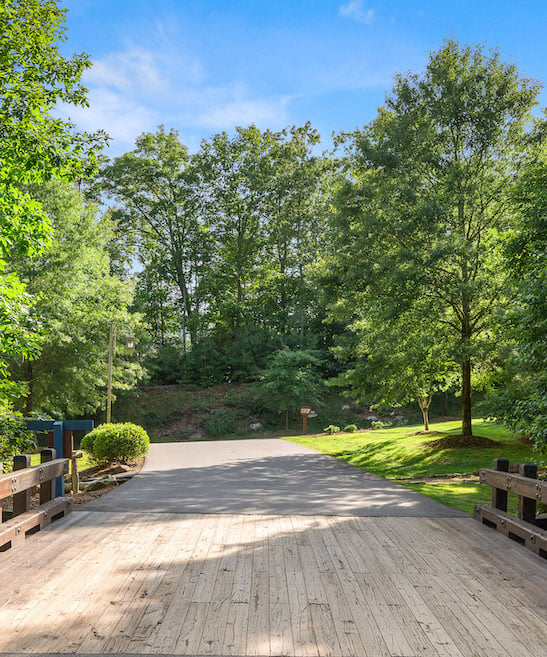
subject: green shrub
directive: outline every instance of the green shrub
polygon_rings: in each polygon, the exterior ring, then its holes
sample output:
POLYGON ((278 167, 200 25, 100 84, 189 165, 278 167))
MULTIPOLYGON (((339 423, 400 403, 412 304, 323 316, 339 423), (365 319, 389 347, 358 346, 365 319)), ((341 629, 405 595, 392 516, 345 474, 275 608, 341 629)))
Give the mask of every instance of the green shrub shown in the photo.
POLYGON ((203 421, 203 428, 208 436, 215 438, 233 434, 237 432, 240 428, 240 424, 242 417, 241 411, 233 410, 212 409, 207 415, 203 421))
POLYGON ((331 425, 333 424, 329 425, 325 428, 324 427, 323 432, 328 434, 332 434, 340 432, 340 427, 335 425, 331 425))
POLYGON ((32 437, 32 433, 26 429, 25 421, 21 413, 15 411, 9 403, 5 403, 0 402, 0 460, 4 459, 8 460, 14 455, 19 454, 23 454, 35 448, 36 444, 32 437))
POLYGON ((346 432, 353 433, 357 431, 357 426, 354 424, 349 424, 344 427, 344 432, 346 432))
POLYGON ((371 421, 371 427, 378 430, 380 429, 387 428, 391 426, 391 422, 384 422, 381 420, 371 421))
POLYGON ((97 434, 93 431, 85 434, 81 441, 80 446, 81 449, 93 454, 94 441, 97 434))
MULTIPOLYGON (((107 462, 118 461, 125 462, 130 459, 145 455, 149 448, 149 436, 143 428, 131 423, 119 423, 115 424, 102 424, 86 435, 82 443, 87 439, 86 444, 90 446, 92 455, 98 460, 107 462)), ((82 445, 83 449, 89 449, 82 445)))

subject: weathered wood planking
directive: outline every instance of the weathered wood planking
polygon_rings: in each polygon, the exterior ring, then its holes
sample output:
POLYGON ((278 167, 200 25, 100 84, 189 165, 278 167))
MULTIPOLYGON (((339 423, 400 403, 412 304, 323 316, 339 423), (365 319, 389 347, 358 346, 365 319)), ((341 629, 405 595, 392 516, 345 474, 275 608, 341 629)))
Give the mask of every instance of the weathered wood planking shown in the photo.
POLYGON ((323 657, 393 657, 397 656, 444 657, 500 656, 541 657, 547 653, 547 571, 544 560, 470 519, 447 519, 148 514, 77 512, 28 539, 24 550, 13 550, 0 556, 0 653, 176 654, 323 657))

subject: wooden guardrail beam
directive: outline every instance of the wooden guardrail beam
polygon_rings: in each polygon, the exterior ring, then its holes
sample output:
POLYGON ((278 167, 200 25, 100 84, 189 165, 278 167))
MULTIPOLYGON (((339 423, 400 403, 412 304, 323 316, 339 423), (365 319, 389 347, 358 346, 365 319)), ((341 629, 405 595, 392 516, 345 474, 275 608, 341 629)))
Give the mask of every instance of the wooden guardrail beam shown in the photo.
POLYGON ((0 553, 22 544, 28 536, 42 529, 58 518, 65 516, 72 511, 72 499, 64 497, 62 498, 56 498, 34 510, 26 512, 12 519, 0 524, 0 553))
POLYGON ((540 481, 524 476, 515 474, 511 474, 490 469, 480 469, 480 483, 487 484, 499 490, 515 493, 517 495, 532 499, 543 503, 547 503, 547 482, 540 481))
POLYGON ((483 524, 494 529, 498 532, 523 545, 540 556, 547 559, 547 532, 527 522, 502 511, 486 505, 475 505, 474 517, 483 524))
POLYGON ((495 469, 480 469, 480 483, 492 486, 492 506, 484 505, 476 505, 474 511, 474 517, 483 524, 490 527, 534 551, 547 560, 547 533, 543 528, 544 524, 543 519, 536 518, 536 507, 537 501, 547 503, 547 482, 537 479, 537 466, 532 464, 524 464, 519 466, 519 474, 509 474, 509 461, 505 459, 495 459, 493 465, 495 469), (507 496, 509 492, 518 495, 518 518, 507 514, 507 496))
POLYGON ((18 470, 0 476, 0 500, 12 495, 20 493, 32 487, 54 479, 68 473, 68 459, 56 459, 47 463, 43 463, 38 466, 31 467, 18 470))

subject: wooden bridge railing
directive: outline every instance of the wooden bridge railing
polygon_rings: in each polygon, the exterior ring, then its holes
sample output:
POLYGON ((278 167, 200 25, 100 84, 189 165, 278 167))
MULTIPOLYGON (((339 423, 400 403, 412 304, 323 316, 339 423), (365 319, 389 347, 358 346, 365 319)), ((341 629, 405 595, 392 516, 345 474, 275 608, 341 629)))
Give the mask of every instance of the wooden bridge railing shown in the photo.
POLYGON ((14 457, 14 471, 0 476, 0 507, 5 499, 13 495, 13 513, 10 519, 0 524, 0 552, 5 551, 24 541, 27 536, 36 532, 72 510, 72 499, 64 497, 55 497, 55 479, 64 476, 68 471, 69 458, 56 459, 55 449, 46 449, 41 451, 41 464, 30 468, 30 456, 24 455, 14 457), (31 488, 39 486, 39 507, 35 509, 30 508, 31 488))
POLYGON ((480 469, 480 482, 492 486, 492 505, 475 505, 474 516, 477 520, 527 547, 543 557, 547 559, 547 518, 536 516, 536 509, 537 501, 547 505, 547 482, 537 480, 537 466, 532 464, 519 465, 519 474, 509 472, 509 461, 505 459, 494 459, 493 469, 480 469), (508 492, 518 495, 518 518, 507 513, 508 492))

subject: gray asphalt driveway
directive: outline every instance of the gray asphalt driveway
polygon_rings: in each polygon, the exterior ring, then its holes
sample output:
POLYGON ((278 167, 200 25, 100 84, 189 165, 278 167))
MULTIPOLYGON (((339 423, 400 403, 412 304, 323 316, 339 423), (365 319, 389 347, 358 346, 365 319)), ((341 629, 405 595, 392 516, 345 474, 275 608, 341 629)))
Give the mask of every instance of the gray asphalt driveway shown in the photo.
POLYGON ((153 444, 141 473, 109 494, 85 505, 85 510, 108 511, 139 511, 183 513, 292 514, 311 515, 366 516, 460 517, 464 514, 428 498, 352 466, 299 445, 278 439, 253 439, 228 441, 153 444))

